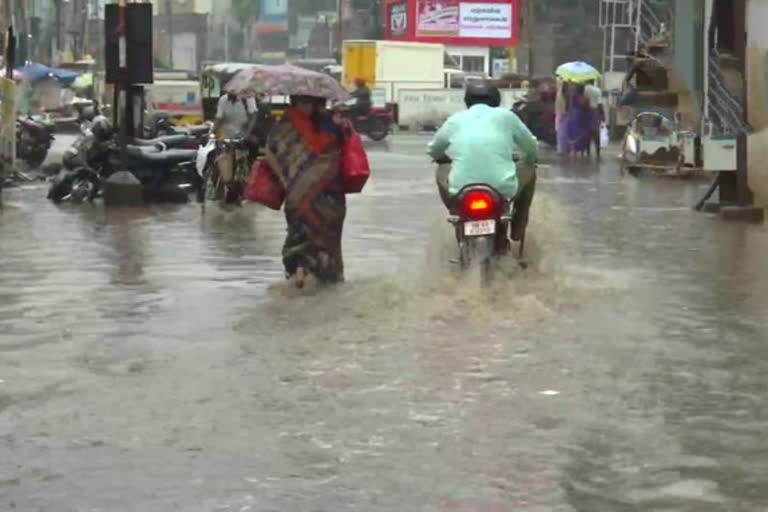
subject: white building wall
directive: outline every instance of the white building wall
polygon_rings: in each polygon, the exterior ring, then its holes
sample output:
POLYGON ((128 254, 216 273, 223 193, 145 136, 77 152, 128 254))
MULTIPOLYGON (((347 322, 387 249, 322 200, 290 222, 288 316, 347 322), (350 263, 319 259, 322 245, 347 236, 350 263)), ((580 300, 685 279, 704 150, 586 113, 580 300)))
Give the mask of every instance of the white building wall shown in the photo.
POLYGON ((755 195, 755 203, 759 206, 768 206, 768 166, 764 163, 768 162, 768 32, 765 28, 768 17, 768 0, 748 0, 746 28, 747 35, 746 50, 747 112, 747 119, 756 132, 748 138, 748 178, 750 187, 755 195))

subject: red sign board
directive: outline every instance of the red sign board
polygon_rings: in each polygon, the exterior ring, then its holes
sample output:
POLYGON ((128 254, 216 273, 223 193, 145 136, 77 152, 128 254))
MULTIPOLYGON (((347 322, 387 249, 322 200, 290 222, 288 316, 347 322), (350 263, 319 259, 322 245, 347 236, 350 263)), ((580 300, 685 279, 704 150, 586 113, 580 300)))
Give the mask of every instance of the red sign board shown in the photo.
POLYGON ((386 0, 386 35, 387 39, 472 46, 512 47, 517 45, 519 0, 386 0))

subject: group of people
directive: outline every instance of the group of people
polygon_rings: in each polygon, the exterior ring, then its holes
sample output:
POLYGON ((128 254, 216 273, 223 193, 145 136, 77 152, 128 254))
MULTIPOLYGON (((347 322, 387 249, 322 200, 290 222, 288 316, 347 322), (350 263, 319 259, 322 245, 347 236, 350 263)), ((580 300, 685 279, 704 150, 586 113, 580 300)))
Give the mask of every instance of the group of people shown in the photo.
POLYGON ((590 156, 593 143, 596 149, 596 155, 600 157, 600 128, 605 119, 602 101, 602 92, 595 84, 594 79, 584 83, 578 83, 563 81, 558 83, 557 93, 555 103, 555 123, 557 135, 557 152, 562 155, 569 155, 590 156))
MULTIPOLYGON (((284 199, 283 207, 288 231, 282 252, 283 263, 288 277, 300 288, 311 274, 321 283, 334 283, 344 280, 344 269, 341 249, 342 231, 346 213, 346 200, 341 171, 344 145, 350 134, 349 123, 338 111, 326 109, 326 99, 306 96, 293 96, 289 107, 280 121, 273 126, 267 138, 264 158, 275 181, 282 191, 284 199)), ((520 240, 526 228, 535 190, 538 141, 513 111, 500 107, 501 97, 499 90, 489 82, 468 85, 465 95, 466 110, 453 115, 442 126, 428 146, 428 154, 439 164, 436 175, 439 194, 449 211, 456 209, 455 198, 465 186, 483 182, 495 189, 506 199, 514 202, 511 235, 512 240, 520 240), (515 157, 516 150, 520 152, 518 163, 515 157)), ((226 124, 228 119, 242 127, 250 105, 231 98, 222 98, 219 123, 226 124), (237 116, 228 116, 227 112, 238 112, 237 116)), ((356 96, 362 96, 365 105, 366 91, 359 91, 356 96)))

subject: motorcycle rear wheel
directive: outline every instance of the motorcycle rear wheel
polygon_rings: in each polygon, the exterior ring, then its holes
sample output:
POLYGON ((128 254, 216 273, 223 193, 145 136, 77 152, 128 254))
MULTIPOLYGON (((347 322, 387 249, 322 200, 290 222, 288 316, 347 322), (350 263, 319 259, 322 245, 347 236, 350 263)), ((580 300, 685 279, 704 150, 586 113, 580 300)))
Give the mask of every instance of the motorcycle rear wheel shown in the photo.
POLYGON ((378 119, 374 119, 370 121, 370 127, 368 131, 367 136, 372 140, 377 142, 385 139, 389 133, 389 129, 388 125, 384 122, 378 119))
POLYGON ((487 285, 492 281, 493 275, 493 269, 492 260, 495 253, 495 242, 494 237, 484 237, 474 237, 464 238, 460 243, 460 260, 463 271, 469 270, 475 267, 479 267, 482 285, 487 285))

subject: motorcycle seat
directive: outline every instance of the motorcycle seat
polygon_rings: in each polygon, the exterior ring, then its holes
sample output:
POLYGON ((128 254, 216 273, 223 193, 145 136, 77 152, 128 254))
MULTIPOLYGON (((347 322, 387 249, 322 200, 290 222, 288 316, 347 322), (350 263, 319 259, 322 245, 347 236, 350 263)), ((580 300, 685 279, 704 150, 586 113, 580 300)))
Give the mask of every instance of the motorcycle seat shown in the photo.
POLYGON ((168 167, 176 165, 195 161, 197 154, 197 150, 172 149, 164 151, 141 151, 129 153, 134 164, 151 167, 168 167))
POLYGON ((146 145, 148 146, 140 145, 126 145, 126 154, 130 157, 140 157, 146 153, 153 153, 160 152, 161 148, 157 145, 146 145))
POLYGON ((168 147, 190 144, 194 140, 189 136, 183 133, 181 134, 169 135, 157 137, 153 139, 134 138, 133 142, 135 146, 153 146, 161 143, 168 147))
POLYGON ((205 124, 203 125, 177 127, 175 128, 177 132, 187 135, 191 136, 196 137, 209 133, 211 129, 211 125, 205 124))

